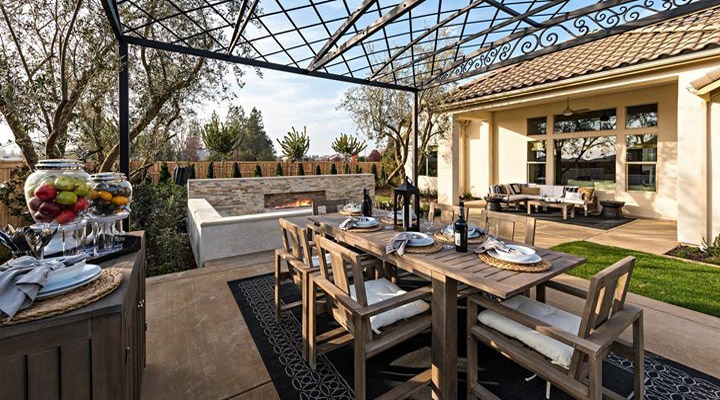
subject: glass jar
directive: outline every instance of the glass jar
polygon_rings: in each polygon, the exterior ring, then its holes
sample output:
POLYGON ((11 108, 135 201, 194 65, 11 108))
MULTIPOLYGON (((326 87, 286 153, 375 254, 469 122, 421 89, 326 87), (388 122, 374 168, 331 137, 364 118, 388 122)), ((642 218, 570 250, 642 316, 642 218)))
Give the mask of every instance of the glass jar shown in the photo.
POLYGON ((132 186, 123 173, 106 172, 91 175, 92 183, 92 191, 90 195, 90 214, 95 217, 102 217, 121 214, 126 214, 130 211, 129 206, 132 196, 132 186))
POLYGON ((84 171, 84 165, 80 160, 59 159, 53 160, 41 160, 36 165, 36 170, 25 180, 24 191, 27 205, 33 219, 38 223, 56 223, 61 225, 74 223, 80 220, 87 211, 89 203, 88 197, 91 193, 91 182, 90 175, 84 171))

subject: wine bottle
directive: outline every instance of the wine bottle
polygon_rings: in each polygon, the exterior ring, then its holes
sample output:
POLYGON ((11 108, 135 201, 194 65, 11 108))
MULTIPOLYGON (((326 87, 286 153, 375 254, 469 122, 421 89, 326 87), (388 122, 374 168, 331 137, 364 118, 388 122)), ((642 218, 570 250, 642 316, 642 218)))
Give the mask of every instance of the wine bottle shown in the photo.
POLYGON ((369 191, 368 189, 364 189, 363 199, 362 206, 362 212, 363 216, 367 216, 368 217, 372 216, 372 200, 370 196, 369 195, 369 191))
POLYGON ((454 224, 454 232, 455 248, 457 252, 467 252, 468 238, 468 225, 464 217, 464 203, 461 199, 460 204, 460 210, 458 218, 454 224))

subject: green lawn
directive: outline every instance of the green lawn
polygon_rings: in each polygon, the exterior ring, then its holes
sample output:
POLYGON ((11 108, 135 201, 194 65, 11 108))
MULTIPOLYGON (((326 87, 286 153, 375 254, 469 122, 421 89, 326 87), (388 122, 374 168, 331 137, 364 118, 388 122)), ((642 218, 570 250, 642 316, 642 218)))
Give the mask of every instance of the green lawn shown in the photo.
POLYGON ((615 247, 600 245, 584 241, 577 241, 556 246, 552 249, 581 256, 587 259, 586 263, 570 271, 569 274, 583 278, 589 279, 597 272, 629 255, 636 257, 636 263, 631 281, 630 291, 637 294, 714 316, 720 317, 720 269, 671 259, 641 252, 632 251, 615 247))

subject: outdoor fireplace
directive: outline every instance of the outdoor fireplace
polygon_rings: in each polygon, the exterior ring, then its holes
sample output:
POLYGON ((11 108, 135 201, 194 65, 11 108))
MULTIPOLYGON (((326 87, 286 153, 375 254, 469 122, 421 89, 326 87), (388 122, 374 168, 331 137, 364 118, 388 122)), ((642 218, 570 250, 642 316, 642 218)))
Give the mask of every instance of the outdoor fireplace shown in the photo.
POLYGON ((273 210, 294 208, 311 206, 314 201, 321 201, 326 199, 326 195, 324 190, 320 190, 318 191, 295 192, 285 193, 276 193, 264 194, 264 206, 266 210, 273 210))

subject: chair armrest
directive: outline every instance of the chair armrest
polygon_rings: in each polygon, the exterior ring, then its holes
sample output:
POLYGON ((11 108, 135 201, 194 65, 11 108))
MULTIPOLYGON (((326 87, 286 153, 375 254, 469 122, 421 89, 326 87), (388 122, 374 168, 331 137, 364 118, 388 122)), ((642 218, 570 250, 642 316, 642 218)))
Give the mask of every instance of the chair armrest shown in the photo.
POLYGON ((601 347, 601 349, 609 348, 620 336, 628 327, 632 325, 634 321, 642 315, 642 309, 633 305, 625 304, 623 309, 613 314, 609 319, 590 334, 587 339, 601 347))
POLYGON ((432 289, 429 285, 425 287, 422 287, 395 297, 370 305, 359 310, 359 315, 363 317, 369 317, 398 307, 429 296, 432 294, 432 289))
POLYGON ((359 303, 343 292, 332 283, 321 276, 315 275, 312 279, 316 285, 322 289, 327 295, 337 301, 354 314, 359 314, 363 307, 359 303))
POLYGON ((468 296, 468 301, 472 301, 485 308, 512 320, 536 331, 544 335, 569 345, 575 349, 591 356, 595 356, 602 348, 598 344, 565 331, 527 315, 510 308, 500 303, 492 301, 475 294, 468 296))
POLYGON ((563 283, 553 280, 551 280, 547 282, 546 281, 545 286, 571 295, 577 297, 585 299, 587 298, 588 294, 587 290, 582 289, 563 283))

